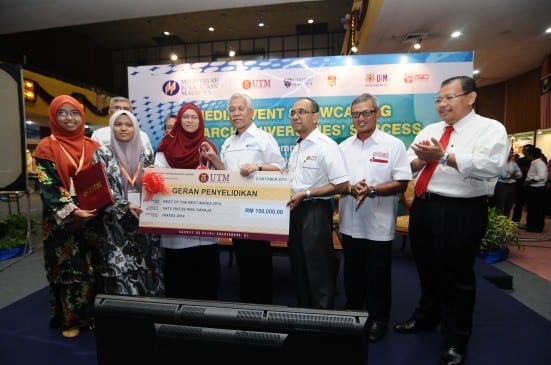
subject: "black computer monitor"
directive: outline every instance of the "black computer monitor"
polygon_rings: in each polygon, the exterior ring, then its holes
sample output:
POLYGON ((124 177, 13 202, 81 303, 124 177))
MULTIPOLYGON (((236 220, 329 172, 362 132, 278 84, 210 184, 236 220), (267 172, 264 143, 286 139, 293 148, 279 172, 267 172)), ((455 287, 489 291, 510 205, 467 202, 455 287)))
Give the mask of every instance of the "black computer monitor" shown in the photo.
POLYGON ((295 364, 306 365, 367 364, 367 338, 366 331, 367 313, 361 312, 307 309, 281 306, 208 301, 104 295, 98 295, 95 302, 96 316, 96 340, 98 365, 177 364, 237 364, 241 365, 258 364, 280 365, 295 364))

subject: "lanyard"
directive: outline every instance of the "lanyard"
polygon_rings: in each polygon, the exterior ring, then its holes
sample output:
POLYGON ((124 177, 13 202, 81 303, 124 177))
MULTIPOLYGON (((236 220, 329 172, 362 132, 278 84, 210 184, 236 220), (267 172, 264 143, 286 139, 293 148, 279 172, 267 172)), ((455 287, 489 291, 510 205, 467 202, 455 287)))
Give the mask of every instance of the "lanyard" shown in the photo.
POLYGON ((139 163, 137 168, 135 172, 133 177, 131 179, 127 171, 123 165, 118 160, 119 166, 123 175, 127 180, 130 184, 131 187, 133 188, 138 177, 141 169, 141 162, 139 163))
POLYGON ((84 160, 85 148, 83 143, 81 155, 78 166, 74 159, 58 140, 56 138, 53 134, 50 135, 51 139, 55 141, 60 147, 67 157, 72 164, 75 169, 75 174, 73 175, 77 175, 81 170, 83 166, 84 160))

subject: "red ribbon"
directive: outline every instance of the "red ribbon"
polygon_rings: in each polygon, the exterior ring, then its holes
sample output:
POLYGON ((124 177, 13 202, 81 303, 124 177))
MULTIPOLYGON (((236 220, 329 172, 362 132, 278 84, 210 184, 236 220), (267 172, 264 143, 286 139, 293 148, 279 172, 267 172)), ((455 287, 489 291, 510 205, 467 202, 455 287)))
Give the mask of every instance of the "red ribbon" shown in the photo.
POLYGON ((149 172, 145 172, 142 178, 142 183, 144 187, 145 192, 144 201, 148 201, 152 199, 154 194, 160 193, 164 195, 169 194, 169 190, 165 183, 164 177, 160 174, 155 172, 151 172, 147 171, 149 172))

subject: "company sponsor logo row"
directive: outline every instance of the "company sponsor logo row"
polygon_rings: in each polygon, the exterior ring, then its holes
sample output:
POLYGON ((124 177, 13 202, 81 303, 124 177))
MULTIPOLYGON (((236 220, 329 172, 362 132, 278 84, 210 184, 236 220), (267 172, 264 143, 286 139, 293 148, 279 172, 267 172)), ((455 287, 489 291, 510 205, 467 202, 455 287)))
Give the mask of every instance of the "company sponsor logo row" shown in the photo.
MULTIPOLYGON (((162 91, 166 96, 185 95, 209 94, 220 87, 220 81, 219 77, 212 77, 208 78, 197 78, 181 80, 169 80, 162 84, 162 91)), ((313 86, 313 77, 289 77, 282 80, 268 79, 242 79, 241 86, 243 90, 269 89, 273 87, 278 87, 283 86, 288 89, 293 88, 305 87, 310 88, 313 86)), ((383 87, 389 85, 391 76, 386 73, 366 73, 363 78, 365 87, 383 87)), ((426 82, 430 81, 430 73, 404 73, 400 76, 404 84, 409 84, 426 82)), ((326 75, 325 83, 327 87, 332 88, 338 86, 339 78, 337 75, 326 75)))

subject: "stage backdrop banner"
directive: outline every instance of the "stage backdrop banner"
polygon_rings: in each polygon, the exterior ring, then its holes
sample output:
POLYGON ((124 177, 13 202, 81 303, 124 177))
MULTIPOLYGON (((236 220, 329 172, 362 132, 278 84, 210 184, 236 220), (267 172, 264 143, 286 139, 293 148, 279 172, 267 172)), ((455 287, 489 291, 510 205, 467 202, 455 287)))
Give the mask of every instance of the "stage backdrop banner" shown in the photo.
POLYGON ((227 110, 227 100, 235 92, 246 93, 253 99, 255 110, 254 121, 256 125, 272 134, 278 142, 284 157, 288 158, 296 140, 287 114, 297 97, 313 97, 320 105, 319 129, 338 143, 355 133, 350 114, 350 103, 356 96, 367 92, 379 97, 381 112, 378 128, 401 139, 407 148, 417 133, 425 126, 440 120, 435 108, 434 100, 443 80, 456 75, 472 75, 474 52, 435 53, 365 55, 216 62, 188 64, 175 64, 128 67, 129 96, 142 129, 148 133, 155 147, 163 136, 163 120, 166 115, 176 113, 182 104, 192 101, 202 109, 205 117, 206 134, 219 148, 225 139, 234 133, 227 110))

